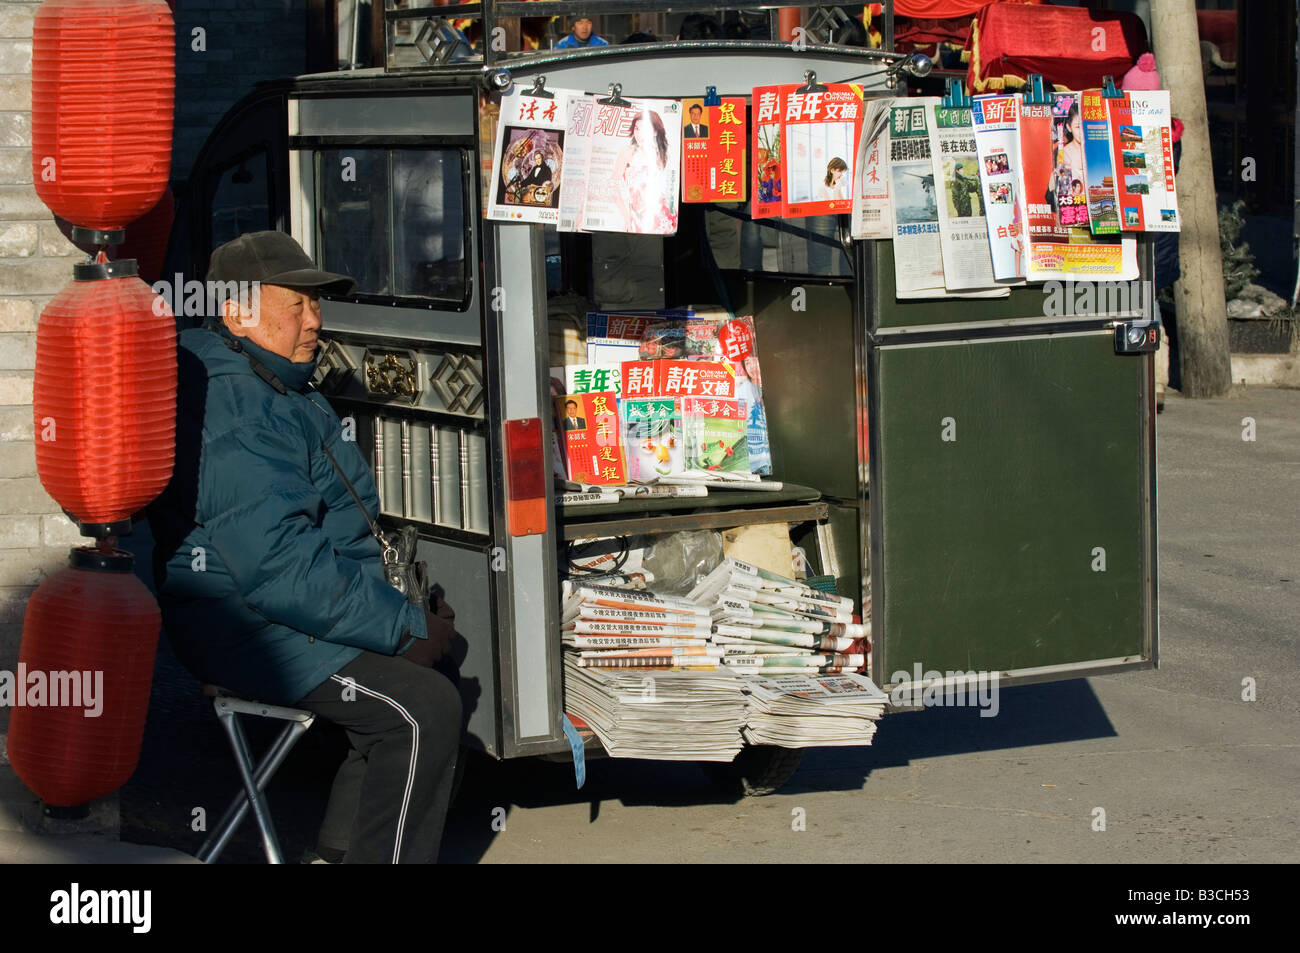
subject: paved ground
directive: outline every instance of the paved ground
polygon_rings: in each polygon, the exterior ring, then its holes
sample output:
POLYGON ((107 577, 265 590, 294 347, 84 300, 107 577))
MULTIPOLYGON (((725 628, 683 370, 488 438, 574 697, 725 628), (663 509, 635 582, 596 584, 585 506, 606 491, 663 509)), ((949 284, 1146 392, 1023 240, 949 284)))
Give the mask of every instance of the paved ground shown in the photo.
MULTIPOLYGON (((999 718, 980 720, 972 710, 941 709, 886 717, 873 748, 811 751, 793 780, 775 797, 735 801, 720 796, 697 766, 593 760, 586 788, 576 792, 568 764, 474 761, 445 836, 443 860, 470 862, 593 861, 1026 861, 1297 861, 1300 849, 1295 791, 1300 780, 1300 663, 1300 558, 1296 546, 1300 497, 1300 392, 1262 390, 1215 401, 1191 402, 1172 397, 1160 423, 1161 669, 1156 671, 1004 690, 999 718), (1257 701, 1242 702, 1242 678, 1255 678, 1257 701), (1241 440, 1246 416, 1255 419, 1256 441, 1241 440), (1095 808, 1105 810, 1106 831, 1092 831, 1095 808), (791 830, 800 810, 806 830, 791 830)), ((215 818, 235 788, 235 773, 215 720, 191 679, 162 651, 140 769, 121 796, 123 840, 194 852, 204 835, 191 829, 196 805, 215 818)), ((287 856, 297 857, 310 842, 342 739, 314 729, 278 776, 270 793, 287 856)), ((247 824, 223 860, 259 862, 258 842, 247 824)))

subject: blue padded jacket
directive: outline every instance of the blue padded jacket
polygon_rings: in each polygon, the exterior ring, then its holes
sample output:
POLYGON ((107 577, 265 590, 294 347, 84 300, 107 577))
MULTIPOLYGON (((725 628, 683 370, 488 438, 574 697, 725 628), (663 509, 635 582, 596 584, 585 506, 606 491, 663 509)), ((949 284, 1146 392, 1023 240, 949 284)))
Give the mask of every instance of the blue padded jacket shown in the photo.
POLYGON ((321 446, 326 444, 373 516, 379 507, 371 469, 328 402, 309 385, 316 363, 295 364, 217 326, 182 331, 178 351, 177 453, 172 482, 148 511, 155 540, 154 571, 165 628, 178 657, 195 676, 256 700, 285 704, 296 702, 366 649, 392 656, 407 636, 427 638, 423 609, 409 603, 384 580, 380 547, 362 513, 321 446), (223 339, 237 341, 285 385, 284 395, 256 373, 245 354, 230 349, 223 339))

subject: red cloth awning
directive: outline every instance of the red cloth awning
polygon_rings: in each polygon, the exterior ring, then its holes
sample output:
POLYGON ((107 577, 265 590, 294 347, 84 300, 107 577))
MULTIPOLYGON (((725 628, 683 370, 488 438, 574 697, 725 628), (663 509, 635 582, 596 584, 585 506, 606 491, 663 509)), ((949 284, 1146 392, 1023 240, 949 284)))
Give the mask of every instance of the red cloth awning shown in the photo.
POLYGON ((895 16, 931 19, 944 19, 961 16, 971 16, 991 2, 1039 3, 1043 0, 895 0, 895 16))
POLYGON ((967 82, 973 92, 997 91, 1007 87, 1019 88, 1030 73, 1042 74, 1045 82, 1070 89, 1098 88, 1106 74, 1114 76, 1117 83, 1147 46, 1145 26, 1137 15, 1125 12, 1097 11, 1082 8, 1001 3, 985 6, 977 16, 967 47, 971 51, 967 82))

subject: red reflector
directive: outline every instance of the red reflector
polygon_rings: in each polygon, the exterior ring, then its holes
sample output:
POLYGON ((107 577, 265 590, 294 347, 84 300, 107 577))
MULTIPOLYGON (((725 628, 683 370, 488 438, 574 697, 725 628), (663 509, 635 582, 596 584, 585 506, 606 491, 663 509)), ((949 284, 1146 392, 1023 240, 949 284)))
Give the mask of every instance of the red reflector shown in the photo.
POLYGON ((508 530, 513 537, 546 533, 549 507, 550 476, 543 451, 543 427, 540 418, 506 420, 504 427, 508 498, 507 503, 508 530))

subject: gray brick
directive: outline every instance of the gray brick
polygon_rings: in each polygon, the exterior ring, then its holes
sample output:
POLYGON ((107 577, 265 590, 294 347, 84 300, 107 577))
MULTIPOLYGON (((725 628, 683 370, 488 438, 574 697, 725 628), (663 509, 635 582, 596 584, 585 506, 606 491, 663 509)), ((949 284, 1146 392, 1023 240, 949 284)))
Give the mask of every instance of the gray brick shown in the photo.
POLYGON ((0 4, 0 37, 7 38, 31 38, 33 33, 33 25, 36 8, 36 3, 9 3, 0 4))
MULTIPOLYGON (((41 546, 41 516, 0 516, 0 550, 29 549, 41 546)), ((6 457, 10 455, 12 449, 6 448, 6 457)), ((33 446, 26 444, 29 449, 33 446)))
POLYGON ((23 112, 0 112, 0 147, 31 147, 31 127, 30 114, 23 112))
POLYGON ((35 223, 8 223, 0 224, 0 258, 26 258, 35 254, 39 246, 39 229, 35 223))
POLYGON ((40 241, 39 246, 41 255, 47 257, 67 257, 83 255, 81 251, 64 235, 57 224, 51 223, 44 223, 39 226, 40 241))
POLYGON ((31 96, 31 82, 29 77, 20 75, 0 76, 0 100, 7 108, 19 110, 30 110, 32 101, 31 96))
POLYGON ((32 405, 33 377, 32 372, 12 371, 0 371, 0 405, 32 405))
POLYGON ((13 148, 0 150, 0 184, 30 184, 32 180, 31 156, 29 149, 21 149, 13 148))
MULTIPOLYGON (((72 262, 60 259, 33 259, 26 261, 0 261, 0 295, 53 295, 72 281, 72 262)), ((0 404, 8 403, 0 398, 0 404)))
POLYGON ((29 299, 15 298, 0 298, 0 333, 9 332, 34 332, 36 328, 36 319, 38 311, 35 302, 29 299))
POLYGON ((49 496, 37 477, 24 477, 26 478, 0 479, 0 507, 4 512, 14 514, 49 514, 61 512, 59 505, 49 496))
POLYGON ((0 220, 17 221, 49 221, 53 215, 40 199, 32 185, 20 185, 0 186, 0 220))
POLYGON ((30 406, 18 406, 0 407, 0 441, 32 441, 34 437, 33 412, 30 406))
POLYGON ((32 59, 32 41, 28 39, 0 39, 0 74, 30 74, 32 59))
POLYGON ((33 548, 4 551, 0 551, 0 587, 27 586, 35 586, 46 577, 66 565, 67 553, 33 548))
POLYGON ((9 370, 32 370, 35 366, 36 350, 35 333, 0 333, 0 369, 9 370))
POLYGON ((45 515, 40 517, 41 523, 41 539, 43 547, 52 548, 64 548, 77 545, 85 545, 92 541, 81 535, 76 525, 65 515, 60 513, 56 515, 45 515))
MULTIPOLYGON (((34 444, 25 442, 8 443, 0 455, 0 479, 20 477, 29 477, 37 475, 34 448, 34 444)), ((4 547, 4 542, 0 538, 0 548, 4 547)), ((1 538, 4 530, 0 530, 1 538)))

